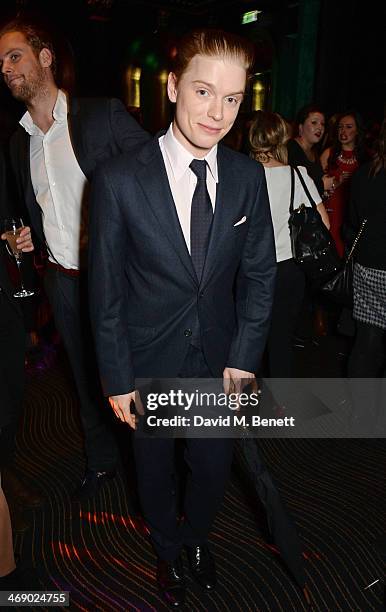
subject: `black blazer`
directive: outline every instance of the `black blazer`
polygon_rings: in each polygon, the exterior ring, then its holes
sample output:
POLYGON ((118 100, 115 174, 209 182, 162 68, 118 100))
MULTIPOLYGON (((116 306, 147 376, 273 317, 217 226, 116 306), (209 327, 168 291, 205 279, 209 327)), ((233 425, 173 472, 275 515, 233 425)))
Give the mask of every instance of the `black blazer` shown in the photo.
MULTIPOLYGON (((0 437, 2 428, 14 421, 21 407, 14 399, 14 388, 22 387, 23 380, 19 378, 19 366, 23 364, 23 350, 20 344, 20 336, 23 332, 24 324, 20 301, 13 297, 14 287, 9 277, 6 263, 10 257, 6 251, 5 242, 0 239, 0 341, 1 363, 8 359, 10 364, 18 366, 10 373, 6 367, 0 366, 0 437), (11 304, 11 311, 8 305, 11 304)), ((2 148, 0 146, 0 233, 3 233, 2 221, 6 217, 11 215, 11 206, 6 175, 6 166, 2 148)))
MULTIPOLYGON (((9 276, 6 264, 6 258, 10 256, 6 253, 5 244, 1 240, 0 249, 0 290, 1 294, 5 296, 11 303, 16 312, 22 320, 22 312, 19 304, 15 298, 13 298, 13 293, 15 290, 15 288, 11 282, 9 276)), ((1 315, 1 306, 0 308, 0 317, 1 315)))
MULTIPOLYGON (((0 290, 12 304, 18 315, 22 316, 20 305, 13 297, 14 288, 10 280, 6 264, 7 259, 9 256, 6 250, 5 243, 0 239, 0 290)), ((2 222, 4 218, 10 215, 11 206, 9 200, 9 195, 6 174, 6 168, 5 159, 2 148, 0 146, 0 234, 4 233, 3 232, 2 222)), ((0 309, 0 317, 1 315, 1 307, 0 309)))
POLYGON ((345 237, 348 244, 352 244, 361 226, 363 219, 368 220, 354 252, 355 260, 363 266, 374 269, 386 270, 386 243, 385 239, 386 217, 386 170, 382 167, 375 176, 371 172, 372 162, 368 162, 360 167, 353 175, 350 187, 350 200, 347 209, 345 228, 345 237))
POLYGON ((269 322, 276 267, 273 233, 264 172, 260 164, 221 145, 218 149, 218 167, 219 179, 213 223, 206 262, 199 286, 179 222, 157 137, 135 154, 111 160, 97 169, 93 180, 90 213, 89 282, 91 316, 102 383, 106 395, 122 394, 133 390, 135 377, 177 377, 191 340, 190 331, 200 324, 202 348, 213 376, 221 377, 225 365, 252 372, 256 372, 265 345, 269 322), (235 225, 245 217, 245 222, 235 225))
MULTIPOLYGON (((86 177, 90 180, 96 165, 100 162, 132 149, 148 140, 150 136, 127 111, 121 101, 117 99, 99 98, 69 98, 68 120, 70 135, 75 155, 79 165, 86 177)), ((26 207, 30 218, 30 222, 39 240, 44 244, 41 210, 35 199, 31 180, 30 165, 29 136, 21 125, 12 137, 10 145, 12 165, 17 181, 20 196, 26 207)))

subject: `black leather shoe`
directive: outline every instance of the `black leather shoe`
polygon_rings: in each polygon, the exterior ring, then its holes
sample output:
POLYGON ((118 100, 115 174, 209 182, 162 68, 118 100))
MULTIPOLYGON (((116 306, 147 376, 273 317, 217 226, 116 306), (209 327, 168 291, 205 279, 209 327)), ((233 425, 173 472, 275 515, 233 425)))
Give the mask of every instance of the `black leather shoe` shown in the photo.
POLYGON ((171 562, 160 559, 158 559, 157 566, 157 583, 164 600, 169 606, 175 608, 183 605, 185 598, 185 584, 183 566, 181 555, 171 562))
POLYGON ((115 477, 116 473, 116 470, 106 471, 101 471, 87 470, 81 483, 72 496, 72 501, 81 502, 96 496, 97 494, 107 481, 115 477))
POLYGON ((207 545, 204 546, 197 546, 193 547, 187 546, 187 553, 191 571, 193 577, 200 586, 206 591, 213 591, 217 582, 215 563, 207 545))

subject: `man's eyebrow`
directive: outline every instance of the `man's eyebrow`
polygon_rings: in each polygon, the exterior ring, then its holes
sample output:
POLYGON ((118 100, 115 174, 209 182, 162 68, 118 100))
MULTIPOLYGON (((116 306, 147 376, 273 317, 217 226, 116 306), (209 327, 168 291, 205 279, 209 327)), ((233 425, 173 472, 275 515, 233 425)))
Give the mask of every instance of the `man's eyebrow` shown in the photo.
POLYGON ((202 80, 196 80, 192 83, 199 85, 199 84, 204 85, 208 87, 213 88, 213 84, 208 82, 206 82, 202 80))
MULTIPOLYGON (((194 84, 199 85, 203 85, 212 89, 214 89, 214 85, 210 83, 206 82, 202 80, 196 80, 191 82, 194 84)), ((231 92, 225 95, 227 96, 225 97, 238 95, 242 95, 244 94, 244 90, 236 92, 231 92)))
POLYGON ((22 49, 17 47, 9 49, 5 52, 4 57, 5 57, 11 54, 16 51, 21 52, 22 52, 22 49))
POLYGON ((242 91, 228 93, 226 97, 232 96, 243 95, 244 95, 244 90, 242 91))

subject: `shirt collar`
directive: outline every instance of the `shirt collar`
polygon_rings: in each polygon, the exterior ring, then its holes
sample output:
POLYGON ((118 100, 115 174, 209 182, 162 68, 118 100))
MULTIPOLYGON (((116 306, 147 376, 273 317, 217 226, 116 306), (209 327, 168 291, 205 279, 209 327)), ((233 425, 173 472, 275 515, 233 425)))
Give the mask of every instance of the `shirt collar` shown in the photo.
POLYGON ((59 89, 57 99, 53 111, 53 117, 57 122, 61 123, 67 120, 67 108, 68 108, 66 95, 63 91, 59 89))
MULTIPOLYGON (((67 100, 66 95, 63 90, 58 90, 58 94, 53 110, 53 117, 56 122, 62 123, 66 120, 67 116, 67 100)), ((37 135, 42 133, 39 127, 35 125, 29 111, 27 111, 22 117, 19 122, 22 127, 26 130, 26 132, 32 136, 37 135)))
MULTIPOLYGON (((173 132, 172 123, 164 137, 163 142, 164 149, 169 161, 175 181, 179 181, 185 173, 193 159, 195 159, 193 155, 187 151, 175 137, 173 132)), ((216 183, 218 182, 217 155, 217 145, 215 145, 204 158, 199 158, 206 160, 210 171, 216 183)))

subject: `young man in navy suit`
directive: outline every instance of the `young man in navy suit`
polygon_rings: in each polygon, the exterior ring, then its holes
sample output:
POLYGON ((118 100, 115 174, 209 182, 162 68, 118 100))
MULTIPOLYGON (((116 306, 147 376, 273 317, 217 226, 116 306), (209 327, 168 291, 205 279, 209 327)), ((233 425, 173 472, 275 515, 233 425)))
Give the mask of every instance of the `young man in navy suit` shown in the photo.
POLYGON ((27 209, 36 238, 48 250, 48 261, 44 279, 46 291, 53 311, 55 323, 67 351, 80 401, 80 414, 84 433, 87 465, 82 481, 72 498, 81 501, 94 496, 105 482, 115 474, 118 457, 116 441, 105 419, 92 347, 87 300, 87 247, 89 182, 97 163, 131 149, 148 140, 149 136, 130 115, 119 100, 103 98, 74 98, 58 86, 64 75, 60 73, 55 41, 52 34, 36 23, 17 20, 5 25, 0 32, 0 66, 5 83, 14 97, 25 104, 26 110, 11 141, 11 158, 21 198, 27 209))
MULTIPOLYGON (((96 172, 92 195, 89 268, 91 316, 102 383, 116 416, 135 430, 136 422, 129 405, 135 401, 136 377, 166 378, 223 378, 226 386, 239 389, 241 379, 253 381, 263 352, 268 329, 276 268, 272 226, 263 167, 246 156, 217 145, 233 125, 243 98, 248 73, 252 66, 253 52, 248 42, 232 34, 214 30, 203 30, 187 35, 178 46, 174 70, 168 76, 168 97, 175 106, 175 117, 167 132, 157 136, 136 154, 109 161, 96 172)), ((207 543, 208 534, 222 499, 232 460, 232 439, 186 439, 185 458, 190 470, 185 491, 183 523, 178 523, 173 473, 174 439, 142 438, 135 432, 134 445, 140 500, 158 558, 157 580, 165 601, 175 607, 184 603, 185 589, 181 552, 185 545, 193 576, 205 590, 214 589, 216 582, 215 564, 207 543)))

